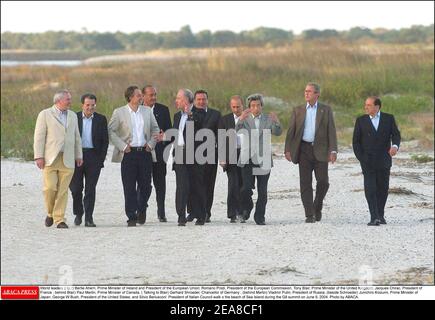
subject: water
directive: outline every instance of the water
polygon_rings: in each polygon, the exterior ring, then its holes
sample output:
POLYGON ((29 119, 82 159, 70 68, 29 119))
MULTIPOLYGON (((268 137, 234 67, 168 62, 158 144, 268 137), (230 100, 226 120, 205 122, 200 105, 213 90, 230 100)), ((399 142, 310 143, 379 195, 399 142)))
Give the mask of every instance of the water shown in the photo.
POLYGON ((56 66, 71 67, 80 65, 83 62, 80 60, 48 60, 26 61, 4 60, 1 60, 1 67, 10 67, 24 65, 45 66, 56 66))

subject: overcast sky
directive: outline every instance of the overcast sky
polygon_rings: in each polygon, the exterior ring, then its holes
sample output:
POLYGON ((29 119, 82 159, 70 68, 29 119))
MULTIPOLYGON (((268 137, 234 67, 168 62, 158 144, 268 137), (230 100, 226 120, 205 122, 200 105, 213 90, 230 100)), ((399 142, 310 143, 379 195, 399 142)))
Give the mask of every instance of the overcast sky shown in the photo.
POLYGON ((189 25, 194 33, 207 29, 212 31, 229 30, 236 32, 253 29, 260 26, 274 27, 286 30, 291 30, 297 34, 306 29, 327 29, 346 30, 356 26, 375 28, 381 27, 391 29, 398 29, 418 24, 427 25, 434 23, 434 1, 400 1, 396 2, 384 1, 357 1, 353 2, 329 1, 288 1, 266 2, 238 1, 234 2, 224 1, 175 1, 137 1, 88 1, 84 2, 66 1, 1 1, 1 31, 24 32, 67 31, 82 31, 85 27, 88 31, 111 32, 121 31, 128 33, 138 31, 158 32, 163 31, 178 31, 183 25, 189 25))

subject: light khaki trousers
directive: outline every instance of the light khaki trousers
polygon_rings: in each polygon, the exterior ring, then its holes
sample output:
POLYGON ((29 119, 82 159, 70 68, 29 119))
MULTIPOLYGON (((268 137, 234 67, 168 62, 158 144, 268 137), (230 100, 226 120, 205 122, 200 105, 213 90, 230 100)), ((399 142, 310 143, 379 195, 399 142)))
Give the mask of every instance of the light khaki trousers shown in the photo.
POLYGON ((55 225, 65 221, 65 213, 68 197, 68 188, 73 176, 74 169, 66 167, 63 162, 63 153, 59 153, 59 154, 53 163, 49 166, 45 166, 43 173, 44 184, 43 191, 48 216, 53 218, 55 225))

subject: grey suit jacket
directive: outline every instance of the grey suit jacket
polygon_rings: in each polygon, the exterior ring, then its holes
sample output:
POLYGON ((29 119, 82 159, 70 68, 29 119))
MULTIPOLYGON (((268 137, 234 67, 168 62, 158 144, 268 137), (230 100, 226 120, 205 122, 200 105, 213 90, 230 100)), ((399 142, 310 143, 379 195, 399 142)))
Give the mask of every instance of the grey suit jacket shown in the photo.
MULTIPOLYGON (((110 142, 114 145, 114 149, 112 158, 112 162, 121 162, 123 158, 124 153, 123 151, 127 145, 132 142, 132 127, 130 113, 128 104, 125 106, 115 109, 108 125, 108 129, 110 142)), ((144 120, 144 135, 148 145, 154 150, 157 141, 153 136, 153 134, 158 134, 160 130, 151 108, 141 105, 138 109, 144 120)))
MULTIPOLYGON (((263 141, 264 135, 264 130, 270 130, 272 134, 277 136, 281 135, 282 131, 281 125, 272 121, 268 115, 262 113, 260 119, 260 125, 258 131, 258 140, 253 132, 256 130, 254 118, 250 115, 245 119, 238 122, 235 129, 239 133, 244 132, 250 135, 250 139, 245 134, 242 138, 241 147, 241 154, 239 160, 238 166, 242 167, 246 164, 246 160, 249 159, 255 163, 259 163, 261 168, 264 161, 262 161, 263 153, 265 149, 264 143, 268 141, 263 141), (254 145, 258 142, 258 147, 254 145), (244 128, 247 131, 243 131, 244 128)), ((272 153, 270 151, 270 161, 271 167, 273 166, 272 153)), ((271 151, 271 146, 269 146, 271 151)))
MULTIPOLYGON (((329 155, 331 151, 337 151, 337 142, 336 131, 332 109, 327 105, 318 102, 317 107, 315 133, 315 137, 313 147, 314 156, 319 161, 327 162, 329 159, 329 155)), ((285 144, 285 152, 290 152, 292 162, 296 164, 299 163, 300 147, 304 130, 306 111, 306 104, 293 109, 287 134, 285 144)))

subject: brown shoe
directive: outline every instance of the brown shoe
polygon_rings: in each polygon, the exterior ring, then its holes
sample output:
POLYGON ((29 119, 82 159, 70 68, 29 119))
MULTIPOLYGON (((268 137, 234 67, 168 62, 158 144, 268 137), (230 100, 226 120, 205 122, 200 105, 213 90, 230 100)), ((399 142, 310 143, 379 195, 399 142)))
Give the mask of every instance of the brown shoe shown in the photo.
POLYGON ((137 224, 136 220, 131 220, 127 221, 127 226, 130 227, 136 227, 136 222, 137 224))
POLYGON ((63 229, 61 228, 67 229, 68 227, 68 225, 64 222, 62 222, 58 224, 57 227, 58 228, 63 229))
POLYGON ((47 216, 45 220, 45 226, 48 227, 52 226, 54 221, 52 217, 47 216))
POLYGON ((141 224, 141 225, 145 224, 146 220, 146 213, 144 212, 139 212, 137 216, 137 223, 141 224))

